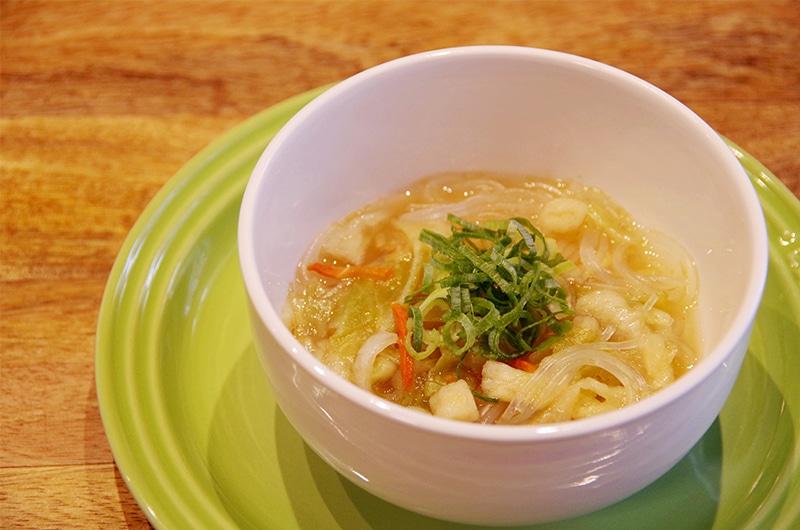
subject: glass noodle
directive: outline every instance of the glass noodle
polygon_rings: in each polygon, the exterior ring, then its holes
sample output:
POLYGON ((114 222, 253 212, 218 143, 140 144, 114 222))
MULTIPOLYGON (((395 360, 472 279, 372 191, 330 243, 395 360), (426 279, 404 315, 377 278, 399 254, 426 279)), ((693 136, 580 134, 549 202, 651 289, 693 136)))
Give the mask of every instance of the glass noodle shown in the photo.
POLYGON ((361 387, 394 402, 435 415, 463 421, 518 424, 570 421, 627 406, 666 386, 697 363, 695 315, 699 286, 693 260, 679 244, 661 233, 643 227, 602 191, 571 181, 480 173, 434 175, 395 195, 377 200, 327 228, 316 237, 300 264, 284 310, 284 320, 301 343, 336 372, 361 387))

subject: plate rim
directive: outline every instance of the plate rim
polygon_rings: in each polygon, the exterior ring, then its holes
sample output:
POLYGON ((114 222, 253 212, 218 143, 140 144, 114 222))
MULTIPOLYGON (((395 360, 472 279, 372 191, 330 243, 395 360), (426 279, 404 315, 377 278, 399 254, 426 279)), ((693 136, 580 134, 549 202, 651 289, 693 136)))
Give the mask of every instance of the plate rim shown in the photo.
MULTIPOLYGON (((276 131, 301 108, 333 85, 327 85, 301 93, 267 108, 233 127, 196 154, 171 177, 152 198, 134 223, 118 253, 104 289, 97 320, 95 347, 95 386, 102 423, 117 467, 128 489, 152 525, 161 528, 168 528, 167 517, 162 513, 156 513, 153 501, 148 494, 147 488, 136 483, 131 468, 136 466, 136 459, 127 451, 128 441, 116 415, 118 404, 115 399, 116 394, 107 388, 111 378, 106 376, 112 363, 109 357, 113 350, 104 351, 104 344, 109 341, 110 327, 107 322, 113 320, 119 295, 125 289, 121 281, 147 225, 156 216, 160 208, 167 206, 174 197, 179 197, 184 186, 194 182, 202 172, 210 160, 216 159, 240 139, 245 139, 254 134, 263 136, 263 146, 270 142, 274 134, 261 132, 265 123, 280 123, 276 131)), ((772 195, 778 204, 800 220, 800 201, 788 188, 757 160, 733 142, 723 136, 725 141, 745 168, 750 179, 772 195)), ((771 254, 770 263, 774 260, 771 254)))

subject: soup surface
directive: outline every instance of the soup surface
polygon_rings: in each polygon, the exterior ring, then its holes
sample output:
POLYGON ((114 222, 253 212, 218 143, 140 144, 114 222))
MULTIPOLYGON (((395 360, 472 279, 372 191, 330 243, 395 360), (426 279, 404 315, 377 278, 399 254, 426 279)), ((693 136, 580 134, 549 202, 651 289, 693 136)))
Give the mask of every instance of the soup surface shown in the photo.
POLYGON ((681 246, 661 233, 643 227, 602 191, 571 181, 479 173, 434 175, 395 195, 378 200, 332 225, 317 236, 301 263, 284 308, 284 322, 303 345, 338 374, 388 400, 448 419, 496 424, 545 423, 573 420, 624 407, 666 386, 697 363, 695 315, 698 295, 697 275, 692 259, 681 246))

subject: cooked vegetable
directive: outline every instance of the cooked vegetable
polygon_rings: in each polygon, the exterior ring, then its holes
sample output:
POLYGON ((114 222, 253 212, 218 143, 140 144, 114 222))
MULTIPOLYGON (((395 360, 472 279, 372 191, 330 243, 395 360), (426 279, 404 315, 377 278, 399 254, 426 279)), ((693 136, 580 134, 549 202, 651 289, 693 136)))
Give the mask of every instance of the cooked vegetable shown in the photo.
POLYGON ((315 262, 308 266, 308 270, 315 272, 327 277, 335 279, 356 278, 369 278, 379 280, 386 280, 391 279, 394 275, 394 269, 390 267, 368 266, 344 265, 332 265, 319 262, 315 262))
POLYGON ((408 313, 406 308, 402 305, 398 303, 393 303, 391 307, 395 322, 398 338, 397 343, 400 353, 400 369, 402 378, 403 388, 406 392, 410 391, 413 386, 414 374, 414 361, 409 354, 406 346, 408 313))
POLYGON ((379 354, 392 345, 397 344, 398 338, 396 334, 387 332, 380 332, 371 336, 360 349, 353 364, 353 379, 356 384, 365 389, 369 390, 375 379, 382 379, 384 375, 388 377, 390 374, 384 374, 379 371, 376 374, 376 360, 379 354))
POLYGON ((460 173, 434 176, 352 213, 318 234, 302 259, 285 308, 285 320, 298 340, 337 373, 365 389, 392 402, 448 418, 492 424, 547 423, 574 420, 619 409, 645 397, 675 380, 697 363, 696 313, 698 296, 697 274, 691 256, 667 236, 642 227, 601 191, 579 182, 460 173))
POLYGON ((489 359, 511 360, 550 345, 569 331, 572 322, 566 318, 573 314, 566 299, 566 292, 557 279, 559 274, 573 266, 559 254, 553 254, 543 235, 526 219, 520 218, 491 222, 482 227, 450 214, 447 219, 454 224, 450 238, 423 228, 419 239, 432 248, 431 258, 419 290, 405 300, 410 304, 413 323, 410 354, 419 353, 423 344, 422 330, 440 322, 441 341, 450 351, 459 356, 469 351, 489 359))
POLYGON ((531 373, 535 372, 538 368, 538 366, 522 358, 517 358, 508 362, 509 366, 526 372, 531 373))

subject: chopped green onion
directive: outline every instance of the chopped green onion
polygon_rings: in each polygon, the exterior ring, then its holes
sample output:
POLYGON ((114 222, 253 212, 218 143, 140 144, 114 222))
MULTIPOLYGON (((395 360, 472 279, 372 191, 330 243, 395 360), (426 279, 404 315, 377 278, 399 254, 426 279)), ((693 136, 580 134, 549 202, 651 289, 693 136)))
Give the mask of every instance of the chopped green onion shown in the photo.
POLYGON ((512 360, 530 352, 547 348, 569 331, 572 323, 567 317, 573 314, 566 299, 566 293, 556 277, 574 266, 559 254, 552 255, 544 236, 529 220, 522 218, 488 222, 482 226, 449 214, 448 219, 453 225, 449 237, 423 228, 419 240, 431 247, 431 259, 425 266, 421 288, 407 298, 413 323, 410 342, 413 350, 419 353, 423 346, 423 332, 442 344, 455 355, 463 356, 468 350, 489 359, 512 360), (440 331, 424 329, 423 321, 436 309, 440 331))

